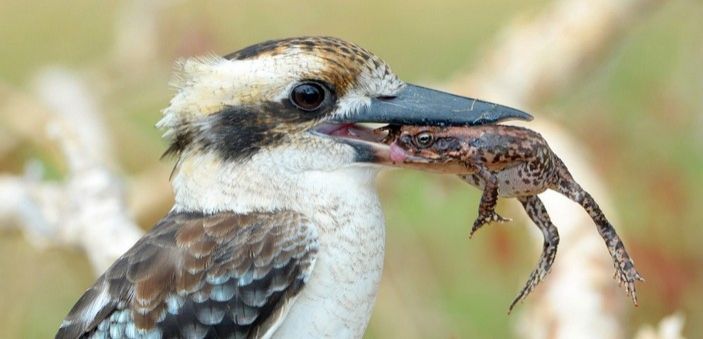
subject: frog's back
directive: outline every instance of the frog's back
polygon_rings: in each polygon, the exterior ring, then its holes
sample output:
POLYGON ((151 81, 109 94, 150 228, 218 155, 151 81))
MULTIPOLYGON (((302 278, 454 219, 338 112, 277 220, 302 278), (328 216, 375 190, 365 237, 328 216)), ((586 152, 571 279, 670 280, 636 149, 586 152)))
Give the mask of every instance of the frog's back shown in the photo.
POLYGON ((475 127, 477 132, 476 139, 473 139, 472 146, 479 148, 484 148, 488 151, 499 152, 502 150, 514 149, 533 150, 540 148, 548 147, 546 142, 540 134, 527 128, 517 126, 503 125, 485 125, 475 127))
POLYGON ((512 138, 526 140, 544 140, 540 133, 530 129, 524 127, 508 125, 502 125, 498 124, 496 125, 484 125, 480 127, 485 129, 484 133, 488 133, 493 134, 504 136, 508 138, 512 138))

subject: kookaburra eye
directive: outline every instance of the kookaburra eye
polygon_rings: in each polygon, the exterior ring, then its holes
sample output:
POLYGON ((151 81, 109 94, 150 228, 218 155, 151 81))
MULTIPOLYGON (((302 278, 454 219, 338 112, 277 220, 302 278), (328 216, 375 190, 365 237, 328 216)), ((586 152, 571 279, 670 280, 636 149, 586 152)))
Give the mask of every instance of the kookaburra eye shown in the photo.
POLYGON ((415 136, 415 142, 418 147, 423 148, 429 147, 432 143, 433 139, 433 135, 431 133, 427 132, 422 132, 415 136))
POLYGON ((306 82, 296 85, 291 92, 290 97, 291 102, 297 107, 302 110, 309 111, 317 110, 323 104, 326 93, 325 89, 320 84, 313 82, 306 82))

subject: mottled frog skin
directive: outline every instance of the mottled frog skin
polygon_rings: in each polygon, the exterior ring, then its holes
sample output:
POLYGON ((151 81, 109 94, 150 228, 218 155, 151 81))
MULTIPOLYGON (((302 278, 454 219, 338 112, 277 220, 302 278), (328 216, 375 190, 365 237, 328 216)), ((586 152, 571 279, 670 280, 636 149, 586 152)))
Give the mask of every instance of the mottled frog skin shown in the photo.
POLYGON ((393 149, 399 147, 406 153, 400 158, 405 162, 423 162, 430 166, 445 168, 460 165, 461 170, 453 170, 466 182, 483 190, 477 217, 470 233, 470 237, 484 225, 493 221, 503 222, 510 221, 495 212, 497 198, 518 198, 528 215, 542 233, 544 238, 543 250, 536 269, 531 274, 526 284, 510 306, 510 311, 534 289, 549 272, 554 261, 559 241, 559 234, 537 194, 549 189, 559 192, 582 206, 593 220, 612 257, 616 272, 615 276, 637 306, 635 281, 644 281, 637 271, 620 238, 595 201, 574 179, 562 161, 551 149, 540 134, 525 128, 503 125, 484 125, 486 126, 454 127, 404 126, 390 128, 387 140, 393 149))

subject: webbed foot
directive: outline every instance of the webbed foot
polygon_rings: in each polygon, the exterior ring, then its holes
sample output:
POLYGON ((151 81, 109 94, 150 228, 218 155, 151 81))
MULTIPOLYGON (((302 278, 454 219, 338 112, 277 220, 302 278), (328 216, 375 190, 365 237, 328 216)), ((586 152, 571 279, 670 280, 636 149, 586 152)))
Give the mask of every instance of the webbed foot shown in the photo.
MULTIPOLYGON (((549 272, 550 267, 545 267, 541 264, 543 260, 540 260, 540 266, 531 273, 529 278, 524 287, 511 303, 509 307, 508 314, 510 314, 514 308, 519 302, 523 301, 546 276, 549 272)), ((548 264, 551 266, 551 263, 548 264)), ((553 263, 553 256, 552 261, 553 263)))
POLYGON ((504 218, 496 213, 495 209, 498 197, 498 190, 497 179, 495 175, 479 162, 475 162, 478 178, 479 176, 484 183, 484 190, 480 201, 477 218, 474 222, 468 239, 472 239, 474 233, 484 225, 494 221, 501 222, 508 222, 512 219, 504 218))
POLYGON ((503 223, 512 221, 512 219, 503 217, 499 215, 496 212, 493 211, 489 212, 480 214, 474 222, 472 229, 469 235, 469 239, 471 239, 476 231, 477 231, 485 225, 492 222, 499 222, 503 223))
POLYGON ((610 251, 612 256, 615 269, 614 277, 618 282, 620 286, 624 286, 626 294, 631 297, 634 305, 638 307, 638 303, 635 282, 640 281, 644 281, 644 279, 635 268, 634 263, 627 253, 621 241, 614 241, 611 246, 611 242, 607 242, 610 251))
POLYGON ((536 196, 527 196, 518 198, 530 218, 540 230, 544 239, 542 252, 537 267, 530 275, 524 287, 510 305, 508 313, 509 315, 515 306, 527 297, 546 276, 550 271, 555 259, 560 238, 556 226, 552 223, 548 214, 541 200, 536 196))

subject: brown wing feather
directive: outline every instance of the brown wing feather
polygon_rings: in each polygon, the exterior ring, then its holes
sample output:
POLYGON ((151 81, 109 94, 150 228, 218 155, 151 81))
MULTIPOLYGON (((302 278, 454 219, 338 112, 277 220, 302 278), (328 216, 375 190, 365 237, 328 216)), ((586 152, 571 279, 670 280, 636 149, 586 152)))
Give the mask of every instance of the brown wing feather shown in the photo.
POLYGON ((225 213, 206 215, 195 213, 173 213, 167 216, 112 265, 79 300, 69 313, 55 338, 74 338, 91 336, 95 334, 109 338, 130 335, 162 337, 220 337, 234 335, 238 337, 252 337, 264 334, 273 323, 271 319, 279 316, 283 305, 300 291, 312 269, 318 247, 316 229, 300 214, 288 210, 268 213, 258 212, 245 214, 225 213))

